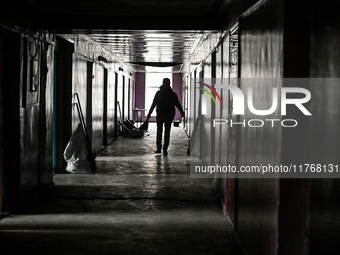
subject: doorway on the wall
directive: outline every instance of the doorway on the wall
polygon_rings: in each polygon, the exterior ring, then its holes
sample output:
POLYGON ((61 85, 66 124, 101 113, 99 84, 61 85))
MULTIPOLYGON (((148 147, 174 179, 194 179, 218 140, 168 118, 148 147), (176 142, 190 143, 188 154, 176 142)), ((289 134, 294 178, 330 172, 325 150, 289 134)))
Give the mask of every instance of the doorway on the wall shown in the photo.
POLYGON ((115 72, 114 77, 114 84, 115 82, 114 89, 115 93, 114 94, 114 103, 115 107, 114 114, 114 137, 118 137, 119 132, 118 117, 118 84, 118 74, 119 73, 115 72))
POLYGON ((91 61, 87 61, 87 72, 86 91, 86 122, 88 137, 91 144, 92 142, 92 118, 93 120, 92 113, 92 102, 93 104, 92 98, 93 92, 92 94, 93 86, 93 62, 91 61))
POLYGON ((104 77, 103 96, 103 145, 106 146, 108 145, 108 138, 107 140, 108 135, 107 126, 108 120, 107 116, 108 106, 108 69, 106 68, 104 68, 104 77))
POLYGON ((131 97, 132 99, 131 94, 131 80, 132 79, 128 78, 128 103, 127 105, 128 109, 127 109, 128 111, 127 116, 129 120, 130 120, 132 116, 131 115, 131 100, 132 102, 131 97))
POLYGON ((58 38, 56 42, 54 62, 53 100, 53 168, 54 173, 64 173, 66 163, 63 156, 64 150, 72 134, 72 69, 73 53, 74 49, 73 44, 63 39, 58 38))
POLYGON ((121 121, 124 122, 125 118, 125 110, 126 98, 125 100, 126 94, 125 81, 125 77, 126 76, 122 75, 122 96, 120 104, 121 110, 121 119, 122 117, 121 121))

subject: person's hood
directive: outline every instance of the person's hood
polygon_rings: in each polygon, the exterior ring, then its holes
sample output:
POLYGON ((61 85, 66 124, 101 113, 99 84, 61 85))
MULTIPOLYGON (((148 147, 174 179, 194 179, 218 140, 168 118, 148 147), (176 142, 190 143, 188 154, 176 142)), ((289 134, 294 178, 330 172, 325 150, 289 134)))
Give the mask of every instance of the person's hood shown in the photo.
POLYGON ((166 85, 161 85, 160 88, 161 91, 172 91, 172 88, 170 86, 166 85))

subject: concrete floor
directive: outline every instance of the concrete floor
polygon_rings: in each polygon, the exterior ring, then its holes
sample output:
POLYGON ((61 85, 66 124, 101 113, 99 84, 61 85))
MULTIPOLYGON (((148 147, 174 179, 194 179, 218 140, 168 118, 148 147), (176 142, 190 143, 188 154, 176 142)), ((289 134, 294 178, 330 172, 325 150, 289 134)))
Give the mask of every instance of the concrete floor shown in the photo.
POLYGON ((97 172, 88 174, 58 174, 54 176, 55 188, 40 200, 39 204, 10 215, 0 220, 0 254, 142 254, 219 254, 230 255, 237 254, 231 236, 231 227, 218 205, 211 183, 213 179, 189 179, 189 158, 186 154, 188 139, 181 127, 172 127, 171 138, 168 156, 153 153, 155 149, 155 125, 151 124, 149 131, 141 138, 120 138, 103 150, 96 158, 97 172))

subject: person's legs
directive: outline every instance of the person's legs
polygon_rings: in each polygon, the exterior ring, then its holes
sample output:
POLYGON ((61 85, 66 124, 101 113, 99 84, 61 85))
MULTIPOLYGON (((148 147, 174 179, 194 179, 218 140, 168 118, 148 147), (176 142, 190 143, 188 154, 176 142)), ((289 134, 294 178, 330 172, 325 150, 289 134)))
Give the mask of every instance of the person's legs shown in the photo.
POLYGON ((164 141, 164 143, 163 150, 166 155, 167 151, 169 145, 170 137, 170 133, 171 129, 172 119, 171 119, 168 118, 164 120, 165 124, 164 141))
POLYGON ((156 143, 157 149, 156 153, 160 153, 161 151, 162 145, 162 141, 163 125, 163 119, 162 117, 157 115, 156 120, 157 126, 157 130, 156 143))

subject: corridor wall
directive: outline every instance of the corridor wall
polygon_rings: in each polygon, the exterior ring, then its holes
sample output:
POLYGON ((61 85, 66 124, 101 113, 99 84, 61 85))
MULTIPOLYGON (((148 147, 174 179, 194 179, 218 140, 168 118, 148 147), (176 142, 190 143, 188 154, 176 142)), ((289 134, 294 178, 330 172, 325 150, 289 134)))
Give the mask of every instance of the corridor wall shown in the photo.
MULTIPOLYGON (((315 1, 299 2, 288 0, 270 1, 234 1, 230 3, 223 30, 217 43, 213 38, 213 34, 206 35, 200 44, 199 51, 190 57, 190 64, 185 67, 185 77, 200 77, 199 73, 204 69, 204 78, 211 78, 216 69, 216 78, 226 78, 231 84, 234 78, 290 78, 339 77, 339 50, 335 45, 339 43, 339 18, 334 10, 339 9, 339 5, 330 1, 324 4, 315 1), (239 25, 238 36, 238 55, 235 60, 231 54, 233 48, 231 34, 237 21, 239 25), (230 67, 238 67, 235 74, 230 67), (215 53, 217 63, 213 62, 215 53)), ((325 251, 329 254, 335 254, 340 249, 335 235, 340 225, 336 215, 340 212, 339 203, 339 184, 337 179, 230 179, 227 175, 220 174, 215 176, 213 184, 221 201, 223 211, 233 224, 235 231, 235 240, 239 240, 246 254, 318 254, 325 251)), ((300 127, 293 130, 285 129, 279 126, 253 129, 215 127, 214 132, 215 137, 211 136, 211 118, 231 119, 241 121, 256 118, 248 111, 237 119, 231 115, 230 94, 217 90, 224 106, 219 108, 208 103, 206 108, 210 117, 204 116, 201 141, 208 149, 206 154, 202 151, 201 159, 207 165, 231 165, 235 166, 268 164, 275 165, 285 164, 289 162, 326 164, 337 161, 340 154, 339 135, 337 128, 339 124, 339 86, 332 82, 322 85, 311 82, 308 88, 313 96, 313 101, 307 107, 318 116, 311 118, 306 122, 294 112, 290 113, 298 119, 300 127)), ((286 85, 277 80, 277 84, 255 84, 254 105, 258 109, 269 109, 271 104, 271 90, 273 86, 280 88, 286 85)), ((191 103, 188 117, 193 125, 201 110, 199 93, 192 85, 190 96, 191 103)), ((276 113, 268 117, 281 120, 282 116, 276 113)), ((248 88, 244 84, 237 84, 244 92, 248 88)))
POLYGON ((53 169, 52 164, 52 122, 53 55, 54 50, 53 43, 53 34, 48 31, 27 31, 23 33, 4 29, 0 32, 2 53, 2 77, 0 86, 2 87, 2 115, 3 127, 2 132, 3 146, 2 179, 3 187, 1 191, 2 195, 2 206, 4 210, 14 205, 22 205, 38 198, 40 192, 52 182, 53 169))
MULTIPOLYGON (((283 1, 268 1, 243 14, 239 20, 239 47, 240 51, 239 62, 239 78, 254 79, 251 83, 254 92, 253 103, 256 109, 269 109, 272 103, 272 87, 282 88, 281 79, 276 79, 274 84, 270 79, 267 84, 265 79, 258 78, 283 78, 283 72, 283 1)), ((258 250, 262 254, 276 254, 279 235, 278 223, 280 186, 278 179, 263 179, 245 178, 236 180, 235 193, 235 228, 248 254, 258 254, 258 250)), ((237 147, 236 156, 236 166, 254 166, 264 164, 281 165, 281 126, 277 125, 273 127, 267 125, 261 128, 238 128, 236 140, 237 147)), ((252 119, 282 119, 279 111, 268 116, 255 116, 247 108, 245 114, 240 116, 240 122, 252 119)), ((246 92, 248 84, 241 81, 240 88, 246 92)), ((282 241, 279 246, 286 245, 282 241)))
MULTIPOLYGON (((56 35, 49 31, 39 31, 21 30, 2 28, 0 33, 1 61, 1 88, 3 100, 1 104, 3 129, 1 134, 3 141, 2 145, 1 180, 3 185, 1 195, 1 210, 28 203, 38 198, 40 193, 53 184, 53 173, 58 172, 64 172, 65 163, 63 157, 63 152, 70 137, 79 122, 79 117, 75 105, 75 93, 78 93, 82 109, 92 143, 92 147, 94 154, 118 135, 116 109, 117 77, 117 72, 132 80, 135 73, 127 65, 103 49, 94 45, 89 39, 81 35, 56 35), (99 60, 97 56, 105 56, 106 62, 99 60), (122 72, 118 67, 125 67, 122 72)), ((131 109, 127 108, 125 113, 129 114, 131 109)), ((132 95, 126 94, 127 99, 132 95)))
MULTIPOLYGON (((313 84, 310 91, 315 98, 310 106, 312 112, 317 113, 318 118, 314 117, 309 124, 308 135, 308 150, 305 156, 311 162, 321 164, 329 164, 332 162, 336 162, 340 154, 340 135, 338 130, 340 125, 340 103, 339 99, 340 91, 338 80, 340 76, 340 50, 338 46, 340 42, 340 32, 338 11, 340 8, 340 3, 328 0, 321 2, 315 1, 311 9, 313 16, 311 24, 310 67, 310 77, 315 78, 329 78, 328 83, 320 84, 313 84)), ((340 183, 339 179, 313 179, 310 183, 310 210, 309 214, 310 218, 309 231, 309 254, 314 255, 322 253, 329 254, 335 254, 339 253, 340 245, 337 238, 340 227, 340 222, 337 217, 340 213, 340 183)))
MULTIPOLYGON (((75 50, 73 56, 73 80, 72 84, 73 104, 76 103, 74 96, 75 92, 79 95, 83 112, 90 138, 93 152, 95 154, 116 137, 119 133, 121 127, 117 124, 122 118, 126 119, 132 115, 132 110, 129 104, 128 99, 132 100, 132 96, 131 81, 135 75, 129 67, 115 60, 115 55, 112 55, 96 45, 88 38, 77 35, 67 35, 67 37, 71 37, 74 42, 75 50), (117 101, 119 101, 120 111, 117 107, 117 101), (100 61, 103 56, 107 61, 100 61), (130 90, 129 87, 129 79, 130 81, 130 90)), ((75 105, 73 105, 72 114, 72 131, 75 130, 79 122, 79 116, 75 105)))

